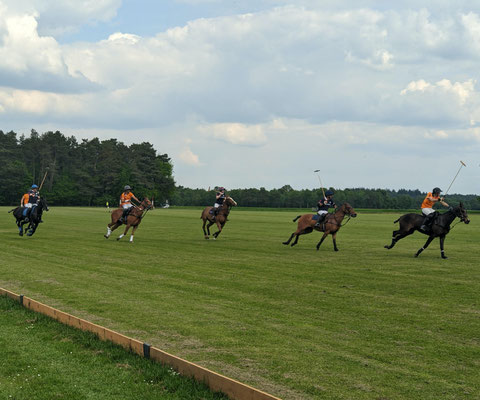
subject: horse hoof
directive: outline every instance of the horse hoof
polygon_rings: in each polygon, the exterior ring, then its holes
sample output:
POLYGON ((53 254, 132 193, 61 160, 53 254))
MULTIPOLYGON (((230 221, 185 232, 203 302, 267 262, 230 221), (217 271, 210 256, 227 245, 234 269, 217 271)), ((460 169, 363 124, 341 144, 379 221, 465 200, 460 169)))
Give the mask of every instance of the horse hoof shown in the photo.
POLYGON ((23 236, 23 232, 19 232, 19 236, 23 236))
POLYGON ((104 237, 107 239, 110 237, 105 234, 104 237))
POLYGON ((448 259, 448 257, 446 256, 442 256, 442 259, 448 259))
POLYGON ((118 238, 116 240, 118 241, 122 238, 118 238))

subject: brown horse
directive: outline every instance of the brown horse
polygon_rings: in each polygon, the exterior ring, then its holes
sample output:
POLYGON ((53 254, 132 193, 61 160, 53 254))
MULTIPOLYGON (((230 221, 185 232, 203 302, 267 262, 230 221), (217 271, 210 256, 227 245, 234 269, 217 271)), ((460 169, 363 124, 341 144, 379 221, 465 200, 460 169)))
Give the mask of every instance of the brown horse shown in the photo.
POLYGON ((227 220, 228 215, 232 206, 236 206, 237 204, 232 197, 227 196, 225 199, 223 204, 220 208, 216 217, 214 218, 213 214, 209 212, 214 208, 209 206, 204 209, 202 213, 201 218, 203 221, 203 230, 205 239, 209 239, 210 233, 210 228, 215 222, 219 230, 213 234, 213 239, 215 240, 221 232, 227 220), (205 227, 208 220, 207 230, 205 227))
MULTIPOLYGON (((145 197, 139 206, 134 206, 126 218, 125 227, 124 233, 119 236, 116 240, 119 240, 126 235, 130 227, 133 227, 130 238, 130 242, 133 242, 134 233, 138 227, 146 213, 150 209, 152 205, 151 201, 146 197, 145 197)), ((112 211, 111 218, 112 222, 107 225, 107 233, 103 236, 108 239, 113 231, 123 224, 120 220, 123 212, 123 208, 119 208, 112 211)))
POLYGON ((296 245, 300 235, 311 233, 314 229, 324 233, 320 241, 316 246, 316 249, 319 250, 320 246, 326 237, 330 234, 332 235, 334 250, 338 251, 336 243, 336 235, 341 226, 342 222, 346 214, 350 217, 356 217, 357 215, 353 208, 347 203, 345 203, 337 209, 334 214, 327 214, 323 224, 319 227, 314 226, 317 221, 313 219, 313 214, 305 214, 301 216, 297 216, 293 221, 294 222, 298 220, 297 229, 286 242, 281 242, 287 246, 296 235, 295 240, 291 245, 292 246, 296 245))

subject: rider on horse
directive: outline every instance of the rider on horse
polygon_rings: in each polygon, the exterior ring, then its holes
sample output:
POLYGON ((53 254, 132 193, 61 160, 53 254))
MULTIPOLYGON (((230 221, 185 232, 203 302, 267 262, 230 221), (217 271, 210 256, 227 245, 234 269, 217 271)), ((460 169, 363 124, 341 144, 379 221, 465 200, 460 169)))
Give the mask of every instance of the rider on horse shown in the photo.
POLYGON ((421 207, 422 213, 425 217, 424 221, 420 229, 424 231, 424 232, 430 230, 431 227, 435 218, 439 213, 433 209, 434 204, 438 202, 444 206, 449 208, 449 205, 445 202, 443 197, 440 197, 441 189, 436 187, 431 191, 433 192, 428 192, 425 198, 422 203, 421 207))
POLYGON ((138 200, 131 190, 131 188, 128 184, 124 187, 124 191, 121 195, 120 200, 120 205, 123 209, 123 213, 120 219, 120 222, 125 222, 131 209, 134 205, 130 202, 132 198, 138 202, 139 204, 141 200, 138 200))
POLYGON ((216 194, 216 199, 215 203, 213 207, 213 219, 215 219, 217 215, 219 210, 223 204, 225 200, 226 196, 224 187, 220 187, 219 186, 218 191, 216 194))
POLYGON ((332 190, 328 190, 324 193, 324 197, 318 201, 317 206, 317 212, 319 216, 319 218, 316 224, 315 223, 315 227, 320 227, 323 222, 324 222, 325 218, 328 213, 329 208, 336 208, 336 205, 333 199, 334 192, 332 190))
MULTIPOLYGON (((24 207, 23 214, 24 217, 29 218, 31 214, 35 207, 37 207, 40 199, 40 196, 38 190, 38 186, 35 184, 33 184, 26 194, 23 195, 21 200, 20 207, 24 207)), ((42 222, 44 221, 39 221, 42 222)))

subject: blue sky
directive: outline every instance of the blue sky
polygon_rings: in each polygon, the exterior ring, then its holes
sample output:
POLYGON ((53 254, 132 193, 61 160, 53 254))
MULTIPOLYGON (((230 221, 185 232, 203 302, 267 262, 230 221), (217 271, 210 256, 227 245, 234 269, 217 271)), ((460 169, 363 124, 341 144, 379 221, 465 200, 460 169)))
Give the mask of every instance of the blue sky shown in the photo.
POLYGON ((40 132, 55 130, 80 138, 117 138, 128 144, 146 140, 173 159, 176 183, 188 187, 280 187, 286 184, 298 189, 319 186, 313 171, 320 168, 324 184, 338 188, 357 187, 430 190, 437 185, 446 191, 462 160, 466 163, 450 192, 480 193, 480 99, 478 86, 480 49, 480 7, 465 1, 404 1, 399 5, 375 1, 246 0, 242 1, 199 0, 135 1, 108 0, 94 1, 66 0, 62 1, 0 0, 0 130, 28 134, 32 128, 40 132))

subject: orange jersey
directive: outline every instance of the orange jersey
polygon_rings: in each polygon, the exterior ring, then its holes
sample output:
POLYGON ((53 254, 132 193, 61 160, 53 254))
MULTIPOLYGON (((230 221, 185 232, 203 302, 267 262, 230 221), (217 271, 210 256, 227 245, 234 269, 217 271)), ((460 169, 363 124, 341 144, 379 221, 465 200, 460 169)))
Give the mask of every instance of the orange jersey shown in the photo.
POLYGON ((122 194, 120 198, 121 207, 122 206, 126 204, 130 204, 131 202, 131 198, 135 196, 134 195, 132 192, 128 192, 127 194, 123 193, 122 194))
POLYGON ((428 198, 432 198, 431 197, 438 199, 437 198, 439 199, 439 195, 438 197, 433 196, 433 195, 430 191, 425 198, 422 203, 421 208, 433 208, 433 207, 436 202, 433 201, 428 198))
POLYGON ((29 203, 29 194, 27 193, 25 194, 24 194, 21 200, 21 205, 22 207, 29 203))

